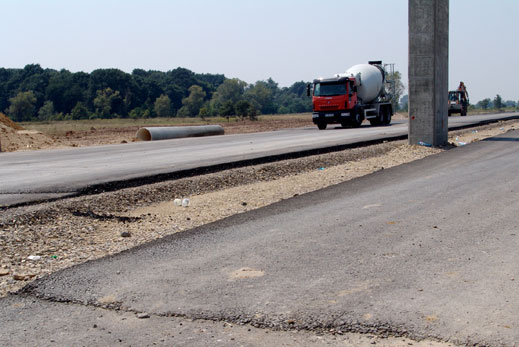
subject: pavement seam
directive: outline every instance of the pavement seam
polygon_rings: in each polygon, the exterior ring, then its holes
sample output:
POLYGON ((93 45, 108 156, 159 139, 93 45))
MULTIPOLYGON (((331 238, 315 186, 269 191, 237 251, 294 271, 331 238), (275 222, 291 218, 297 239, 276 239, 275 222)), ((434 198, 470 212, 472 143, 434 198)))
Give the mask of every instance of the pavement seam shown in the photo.
POLYGON ((25 298, 49 302, 57 304, 72 305, 115 312, 122 312, 135 314, 137 320, 139 314, 145 314, 149 317, 166 318, 179 318, 193 322, 197 321, 220 322, 244 326, 248 325, 258 329, 283 332, 304 331, 311 333, 326 335, 342 335, 350 333, 365 335, 372 335, 382 339, 389 338, 405 338, 416 341, 421 341, 425 340, 448 343, 461 346, 487 346, 480 341, 472 343, 457 341, 453 341, 430 334, 426 335, 415 332, 413 328, 402 326, 393 327, 390 322, 375 322, 368 324, 354 320, 340 317, 346 317, 349 313, 333 314, 323 323, 317 323, 311 319, 306 321, 296 318, 294 313, 294 318, 278 316, 237 314, 229 316, 222 315, 192 314, 187 314, 171 312, 156 313, 123 307, 122 302, 116 302, 108 304, 102 304, 92 300, 86 301, 75 300, 61 297, 47 296, 28 292, 24 289, 10 295, 25 298))

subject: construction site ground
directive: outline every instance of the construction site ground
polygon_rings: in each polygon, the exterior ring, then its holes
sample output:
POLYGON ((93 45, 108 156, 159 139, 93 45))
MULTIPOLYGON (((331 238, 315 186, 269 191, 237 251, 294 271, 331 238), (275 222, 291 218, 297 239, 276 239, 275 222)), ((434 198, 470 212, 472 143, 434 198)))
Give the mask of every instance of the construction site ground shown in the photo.
POLYGON ((409 162, 478 140, 519 128, 519 121, 505 121, 490 125, 451 132, 449 137, 450 145, 442 149, 407 145, 405 141, 397 141, 302 158, 227 170, 200 176, 185 178, 111 192, 84 196, 27 206, 3 209, 0 220, 0 296, 18 290, 31 281, 44 275, 85 261, 116 253, 172 233, 180 232, 236 214, 271 204, 275 202, 342 182, 383 169, 409 162), (174 199, 189 199, 189 207, 175 206, 174 199))
MULTIPOLYGON (((135 136, 138 129, 145 126, 177 126, 215 124, 221 125, 225 130, 225 135, 234 134, 271 131, 288 128, 314 126, 311 119, 311 114, 304 114, 273 116, 260 116, 258 121, 236 118, 226 120, 221 118, 211 119, 204 121, 197 119, 159 119, 139 120, 123 119, 105 120, 101 119, 91 120, 50 122, 27 122, 20 125, 13 122, 0 112, 0 149, 5 152, 60 148, 94 146, 108 144, 121 144, 138 141, 135 136)), ((404 114, 398 114, 393 118, 398 119, 406 118, 404 114)))

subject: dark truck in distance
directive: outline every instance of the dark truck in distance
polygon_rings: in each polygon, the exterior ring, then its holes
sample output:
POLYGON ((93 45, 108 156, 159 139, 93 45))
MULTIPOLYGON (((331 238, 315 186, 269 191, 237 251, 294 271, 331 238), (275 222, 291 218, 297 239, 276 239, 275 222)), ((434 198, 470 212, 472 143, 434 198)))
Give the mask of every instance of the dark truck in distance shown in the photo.
POLYGON ((448 109, 448 116, 454 113, 458 113, 462 116, 466 116, 468 108, 469 101, 466 97, 466 92, 458 90, 454 91, 449 91, 449 95, 448 98, 449 102, 448 109))

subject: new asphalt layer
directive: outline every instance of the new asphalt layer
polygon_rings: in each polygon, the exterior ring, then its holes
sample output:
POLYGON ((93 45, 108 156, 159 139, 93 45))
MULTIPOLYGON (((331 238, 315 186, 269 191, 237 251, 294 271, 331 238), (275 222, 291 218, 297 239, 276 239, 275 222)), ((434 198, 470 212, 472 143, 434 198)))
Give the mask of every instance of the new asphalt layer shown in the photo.
MULTIPOLYGON (((514 131, 393 168, 384 170, 328 188, 296 197, 195 229, 170 236, 113 256, 75 266, 33 282, 20 293, 0 300, 0 335, 29 345, 45 338, 64 343, 75 336, 87 341, 90 332, 98 344, 117 343, 116 336, 92 329, 99 319, 106 325, 114 324, 110 317, 117 314, 116 330, 128 345, 146 335, 152 342, 176 328, 166 323, 176 319, 246 323, 256 327, 289 330, 355 332, 437 339, 465 344, 515 346, 519 340, 519 223, 516 217, 519 210, 519 132, 514 131), (134 320, 122 321, 126 314, 148 313, 158 324, 136 333, 134 320)), ((196 339, 197 333, 188 329, 182 337, 196 339)), ((202 339, 185 345, 205 345, 202 339)), ((242 345, 236 339, 225 345, 242 345)))

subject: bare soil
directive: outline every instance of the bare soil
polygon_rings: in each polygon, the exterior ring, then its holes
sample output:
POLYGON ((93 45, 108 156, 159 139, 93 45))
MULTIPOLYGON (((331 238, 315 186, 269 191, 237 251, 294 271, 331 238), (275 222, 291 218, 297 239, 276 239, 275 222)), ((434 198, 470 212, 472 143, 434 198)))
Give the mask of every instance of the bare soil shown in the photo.
MULTIPOLYGON (((139 126, 128 126, 130 127, 112 128, 93 128, 87 131, 70 131, 64 136, 55 136, 56 140, 73 147, 94 146, 92 145, 127 143, 138 141, 134 136, 141 127, 139 126)), ((221 125, 224 128, 225 134, 233 134, 259 132, 271 131, 286 128, 293 128, 309 126, 314 126, 310 117, 309 120, 294 118, 296 119, 279 119, 281 120, 272 119, 261 121, 239 120, 231 120, 227 122, 213 123, 221 125)), ((168 126, 165 123, 163 126, 168 126)), ((162 126, 160 124, 155 126, 162 126)))
POLYGON ((53 142, 55 146, 57 143, 47 136, 37 131, 26 130, 18 124, 9 119, 8 117, 1 113, 0 114, 0 151, 7 152, 21 150, 30 150, 44 148, 51 146, 53 142))
MULTIPOLYGON (((5 152, 72 147, 78 147, 126 143, 138 141, 135 136, 137 132, 142 126, 134 125, 129 121, 118 126, 107 126, 101 121, 86 127, 82 126, 74 127, 68 122, 54 122, 52 126, 29 123, 25 124, 32 130, 26 130, 3 115, 0 115, 0 138, 1 150, 5 152)), ((297 115, 293 117, 286 117, 264 116, 258 121, 231 119, 227 121, 211 123, 221 125, 225 129, 225 134, 233 134, 271 131, 280 129, 313 126, 310 115, 305 116, 297 115)), ((153 122, 151 126, 171 126, 171 124, 153 122)), ((194 124, 179 122, 178 126, 194 124)))

